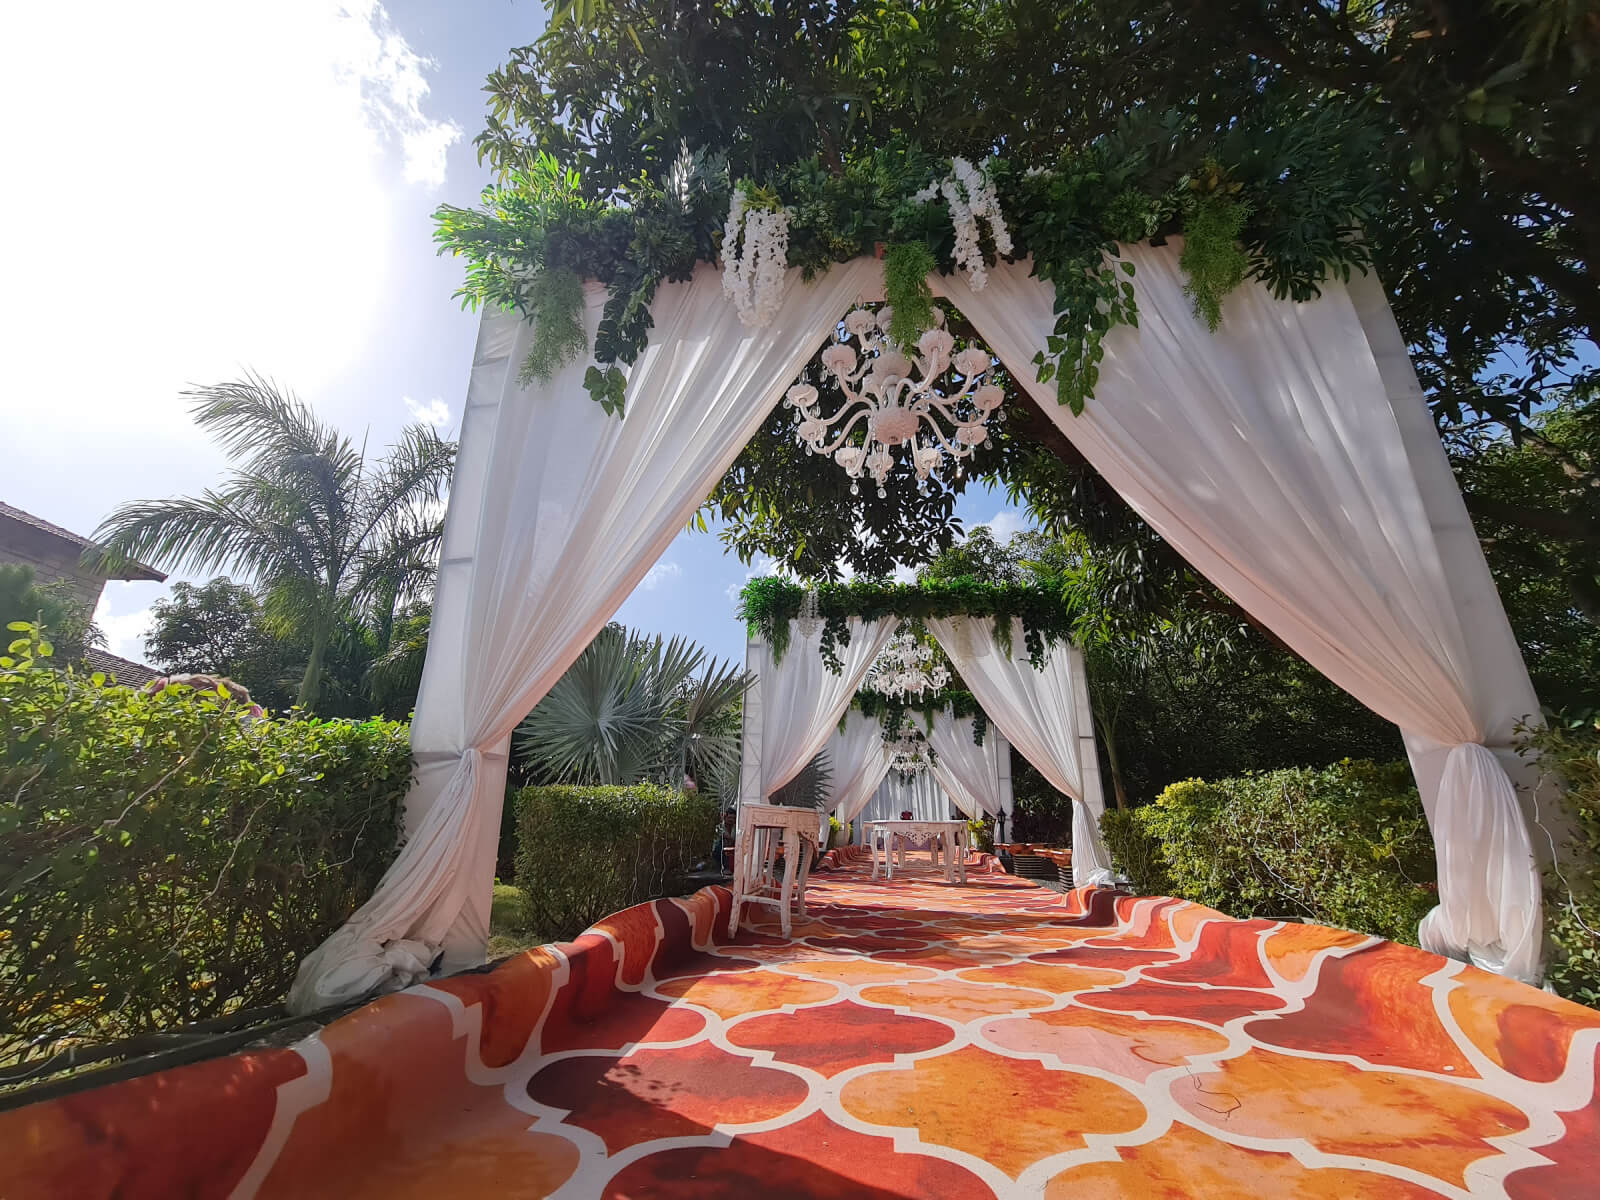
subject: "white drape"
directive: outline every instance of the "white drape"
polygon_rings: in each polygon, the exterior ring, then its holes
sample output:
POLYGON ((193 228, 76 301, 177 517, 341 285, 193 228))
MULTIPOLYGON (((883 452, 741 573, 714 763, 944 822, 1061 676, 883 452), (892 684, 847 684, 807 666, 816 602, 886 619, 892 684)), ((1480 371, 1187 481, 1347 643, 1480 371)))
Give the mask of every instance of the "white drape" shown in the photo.
POLYGON ((1112 881, 1111 863, 1100 836, 1099 819, 1103 812, 1097 762, 1092 777, 1086 768, 1093 762, 1093 734, 1083 679, 1074 680, 1072 647, 1062 642, 1048 648, 1043 666, 1036 670, 1028 660, 1021 622, 1014 623, 1012 635, 1013 657, 1000 646, 992 618, 929 618, 927 625, 984 711, 1014 747, 1037 768, 1053 788, 1073 798, 1073 877, 1083 887, 1112 881))
POLYGON ((956 718, 948 708, 935 711, 928 740, 935 757, 933 769, 936 778, 953 801, 973 820, 985 815, 1000 816, 1003 810, 998 759, 1002 740, 997 729, 988 727, 982 746, 975 744, 973 738, 974 722, 972 717, 956 718))
MULTIPOLYGON (((1109 333, 1095 395, 1079 418, 1062 408, 1026 365, 1054 328, 1053 289, 1019 264, 998 268, 980 294, 961 288, 955 298, 998 354, 1103 477, 1192 564, 1330 679, 1405 731, 1439 850, 1441 911, 1424 926, 1432 947, 1529 980, 1539 975, 1539 879, 1526 824, 1495 757, 1473 748, 1509 740, 1509 718, 1537 713, 1537 704, 1477 545, 1458 536, 1471 527, 1434 435, 1427 437, 1420 391, 1387 381, 1360 310, 1346 285, 1329 280, 1315 303, 1276 302, 1259 283, 1238 288, 1225 302, 1223 327, 1214 335, 1192 314, 1175 246, 1122 248, 1131 264, 1140 324, 1109 333)), ((1384 334, 1382 352, 1394 367, 1395 339, 1384 334)))
MULTIPOLYGON (((664 284, 653 303, 650 343, 628 374, 626 418, 609 416, 583 391, 584 361, 563 368, 548 382, 522 388, 516 379, 534 331, 516 314, 488 312, 481 323, 445 532, 426 667, 411 736, 420 771, 406 805, 407 844, 370 901, 301 965, 289 1005, 302 1013, 378 988, 409 984, 443 948, 447 969, 482 961, 510 733, 614 613, 699 505, 851 302, 881 279, 881 264, 864 260, 837 268, 809 284, 789 271, 781 311, 767 328, 748 330, 722 294, 719 271, 703 263, 689 282, 664 284)), ((598 284, 586 289, 586 328, 593 337, 606 295, 598 284)))
POLYGON ((842 823, 854 819, 888 773, 891 756, 883 740, 881 722, 875 717, 869 717, 856 710, 846 712, 843 728, 837 728, 829 737, 826 748, 831 769, 833 794, 828 808, 842 823))
POLYGON ((841 665, 838 674, 830 670, 822 657, 820 630, 808 638, 791 624, 790 642, 780 662, 774 663, 768 647, 759 681, 761 692, 761 764, 762 796, 767 797, 795 777, 828 743, 872 663, 892 635, 897 622, 892 618, 869 621, 849 618, 850 641, 836 650, 841 665))

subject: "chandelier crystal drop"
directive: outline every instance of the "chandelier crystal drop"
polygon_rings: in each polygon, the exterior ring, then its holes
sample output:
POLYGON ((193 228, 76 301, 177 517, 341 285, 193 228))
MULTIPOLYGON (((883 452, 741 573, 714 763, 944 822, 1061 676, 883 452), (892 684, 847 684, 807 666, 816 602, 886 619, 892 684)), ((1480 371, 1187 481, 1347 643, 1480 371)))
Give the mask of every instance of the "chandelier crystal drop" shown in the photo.
MULTIPOLYGON (((924 332, 910 355, 887 338, 893 311, 886 305, 875 313, 863 307, 849 312, 843 322, 846 338, 829 344, 820 354, 821 370, 844 393, 845 403, 831 415, 822 415, 818 388, 800 381, 789 388, 784 403, 795 411, 797 441, 810 453, 831 455, 854 481, 866 473, 876 482, 880 499, 886 496, 885 485, 895 463, 896 447, 909 457, 920 485, 954 463, 955 475, 989 436, 988 423, 1004 399, 1003 388, 987 380, 993 364, 988 352, 974 346, 953 354, 954 338, 944 327, 944 313, 934 308, 935 327, 924 332)), ((859 483, 852 482, 851 494, 859 494, 859 483)))
POLYGON ((908 633, 897 633, 870 666, 863 687, 888 697, 913 696, 920 698, 929 691, 937 692, 950 682, 951 672, 943 663, 934 661, 934 647, 908 633))

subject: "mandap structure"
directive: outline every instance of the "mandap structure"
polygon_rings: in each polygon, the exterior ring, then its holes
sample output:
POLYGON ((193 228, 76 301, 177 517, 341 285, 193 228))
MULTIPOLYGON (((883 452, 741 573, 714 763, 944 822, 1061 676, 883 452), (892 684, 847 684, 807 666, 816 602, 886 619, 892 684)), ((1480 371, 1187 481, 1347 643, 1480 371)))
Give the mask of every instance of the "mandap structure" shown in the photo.
POLYGON ((846 822, 859 814, 894 763, 893 745, 907 722, 920 717, 932 755, 928 765, 941 787, 971 818, 984 814, 1000 818, 1004 841, 1012 805, 1008 746, 1014 746, 1053 787, 1074 800, 1073 841, 1075 878, 1080 885, 1105 884, 1112 880, 1111 863, 1098 831, 1104 804, 1091 704, 1082 652, 1067 639, 1070 619, 1057 596, 1032 585, 951 585, 822 584, 810 590, 770 578, 747 585, 741 609, 751 627, 746 662, 753 681, 745 695, 739 799, 744 803, 761 803, 789 781, 820 751, 826 750, 835 779, 831 813, 846 822), (909 666, 895 648, 932 647, 905 630, 912 621, 924 627, 967 690, 948 691, 949 679, 909 666))
MULTIPOLYGON (((683 187, 623 209, 599 208, 549 180, 479 222, 474 288, 486 302, 471 378, 413 741, 417 770, 401 853, 369 902, 302 964, 290 1000, 303 1013, 388 990, 290 1049, 267 1047, 0 1112, 0 1196, 13 1197, 321 1196, 794 1197, 973 1197, 1114 1195, 1569 1196, 1591 1192, 1597 1164, 1599 1014, 1525 986, 1540 974, 1538 837, 1510 734, 1538 705, 1380 285, 1351 269, 1349 239, 1289 271, 1268 253, 1224 295, 1185 267, 1185 243, 1095 232, 1088 261, 1063 252, 1052 171, 984 173, 958 162, 849 221, 827 208, 869 193, 843 188, 791 210, 768 194, 683 187), (483 961, 510 732, 616 611, 782 397, 799 413, 798 437, 870 488, 897 454, 931 473, 982 440, 995 362, 1039 400, 1052 421, 1155 529, 1282 641, 1403 731, 1440 856, 1439 904, 1420 932, 1427 947, 1500 973, 1346 930, 1231 918, 1188 902, 1084 885, 1064 896, 982 868, 955 887, 917 865, 877 882, 849 861, 814 884, 813 912, 786 937, 748 926, 728 941, 725 888, 634 906, 563 944, 537 947, 485 971, 432 978, 483 961), (932 401, 926 384, 951 349, 930 313, 934 293, 953 297, 990 351, 952 357, 965 399, 932 401), (814 385, 793 382, 821 350, 857 425, 843 442, 814 385), (727 205, 719 248, 706 208, 727 205)), ((745 595, 760 689, 747 710, 743 795, 763 797, 831 739, 850 769, 835 800, 847 811, 882 773, 892 714, 851 698, 902 616, 923 622, 973 696, 920 714, 952 796, 1005 813, 1001 752, 1011 743, 1075 801, 1075 871, 1102 879, 1089 699, 1064 623, 1026 595, 773 585, 762 602, 745 595)), ((903 646, 898 673, 920 671, 921 652, 903 646)))
MULTIPOLYGON (((547 297, 533 315, 500 306, 485 310, 477 343, 443 542, 431 640, 412 733, 419 776, 407 804, 405 847, 373 898, 302 964, 290 1003, 303 1012, 482 961, 510 733, 627 597, 843 319, 854 331, 861 300, 888 295, 902 345, 919 334, 905 310, 932 296, 948 296, 1088 461, 1187 560, 1309 663, 1402 730, 1438 850, 1440 903, 1420 931, 1427 947, 1531 982, 1540 979, 1539 877, 1532 800, 1510 740, 1516 723, 1537 716, 1538 703, 1379 281, 1348 266, 1320 270, 1301 301, 1247 278, 1220 300, 1214 329, 1185 270, 1182 239, 1106 244, 1085 307, 1056 264, 1053 287, 1000 226, 973 242, 974 195, 937 187, 900 200, 922 213, 949 204, 957 274, 907 274, 903 254, 786 267, 787 209, 757 210, 735 189, 722 240, 722 270, 690 239, 677 277, 640 281, 613 265, 610 283, 584 282, 566 311, 547 297), (564 318, 587 353, 554 353, 547 342, 564 318)), ((483 296, 529 307, 520 282, 553 270, 483 252, 476 268, 501 280, 483 296)), ((982 660, 997 631, 969 621, 964 633, 934 629, 946 649, 982 660)), ((1030 760, 1060 763, 1056 786, 1079 795, 1064 742, 1035 749, 1018 740, 1030 760)), ((870 659, 876 636, 864 624, 845 646, 839 686, 870 659)), ((525 235, 553 256, 562 217, 553 201, 525 235)), ((760 756, 763 789, 795 763, 769 745, 760 756)), ((1009 738, 1026 736, 995 696, 994 713, 1009 738)), ((642 216, 588 213, 586 229, 642 216)))

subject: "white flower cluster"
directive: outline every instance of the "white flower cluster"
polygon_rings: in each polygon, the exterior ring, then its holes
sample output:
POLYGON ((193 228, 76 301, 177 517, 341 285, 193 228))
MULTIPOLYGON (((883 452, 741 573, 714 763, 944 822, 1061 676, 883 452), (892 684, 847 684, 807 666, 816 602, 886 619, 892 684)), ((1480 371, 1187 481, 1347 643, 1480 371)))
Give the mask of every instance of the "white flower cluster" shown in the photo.
POLYGON ((1000 207, 997 193, 985 170, 975 167, 964 158, 951 159, 952 174, 913 195, 914 202, 927 203, 942 194, 950 211, 955 237, 954 257, 957 267, 965 272, 971 289, 978 292, 986 286, 987 276, 980 243, 979 220, 986 222, 997 253, 1003 256, 1012 254, 1013 244, 1000 207))
POLYGON ((789 213, 787 209, 748 209, 745 192, 735 188, 731 199, 722 248, 724 277, 722 290, 736 304, 742 323, 748 327, 763 327, 773 322, 781 303, 784 274, 787 266, 789 231, 789 213))

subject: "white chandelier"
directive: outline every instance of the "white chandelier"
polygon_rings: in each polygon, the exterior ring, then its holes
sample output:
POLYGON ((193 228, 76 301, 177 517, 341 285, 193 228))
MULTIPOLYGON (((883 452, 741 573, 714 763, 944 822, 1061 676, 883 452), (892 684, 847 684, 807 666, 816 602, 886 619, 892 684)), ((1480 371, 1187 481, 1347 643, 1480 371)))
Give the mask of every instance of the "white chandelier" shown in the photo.
POLYGON ((936 692, 950 682, 952 672, 941 662, 934 662, 934 647, 909 633, 897 633, 874 661, 863 683, 864 688, 886 696, 922 696, 930 690, 936 692))
POLYGON ((927 769, 932 765, 927 740, 914 730, 906 729, 895 738, 884 743, 891 754, 890 768, 902 774, 913 774, 927 769))
MULTIPOLYGON (((895 461, 892 447, 907 447, 920 484, 952 463, 959 478, 963 461, 988 439, 987 421, 1005 399, 1002 387, 984 380, 993 363, 987 350, 971 347, 951 356, 955 339, 944 327, 944 313, 934 308, 935 326, 920 337, 914 359, 887 338, 893 311, 886 305, 875 313, 860 307, 845 316, 846 340, 828 345, 819 356, 822 368, 846 396, 844 404, 830 416, 821 415, 818 388, 802 382, 789 387, 784 404, 796 410, 796 438, 811 453, 831 455, 854 481, 867 473, 876 481, 880 499, 895 461), (862 444, 848 444, 860 427, 865 432, 862 444)), ((859 484, 852 482, 851 494, 859 494, 859 484)))

